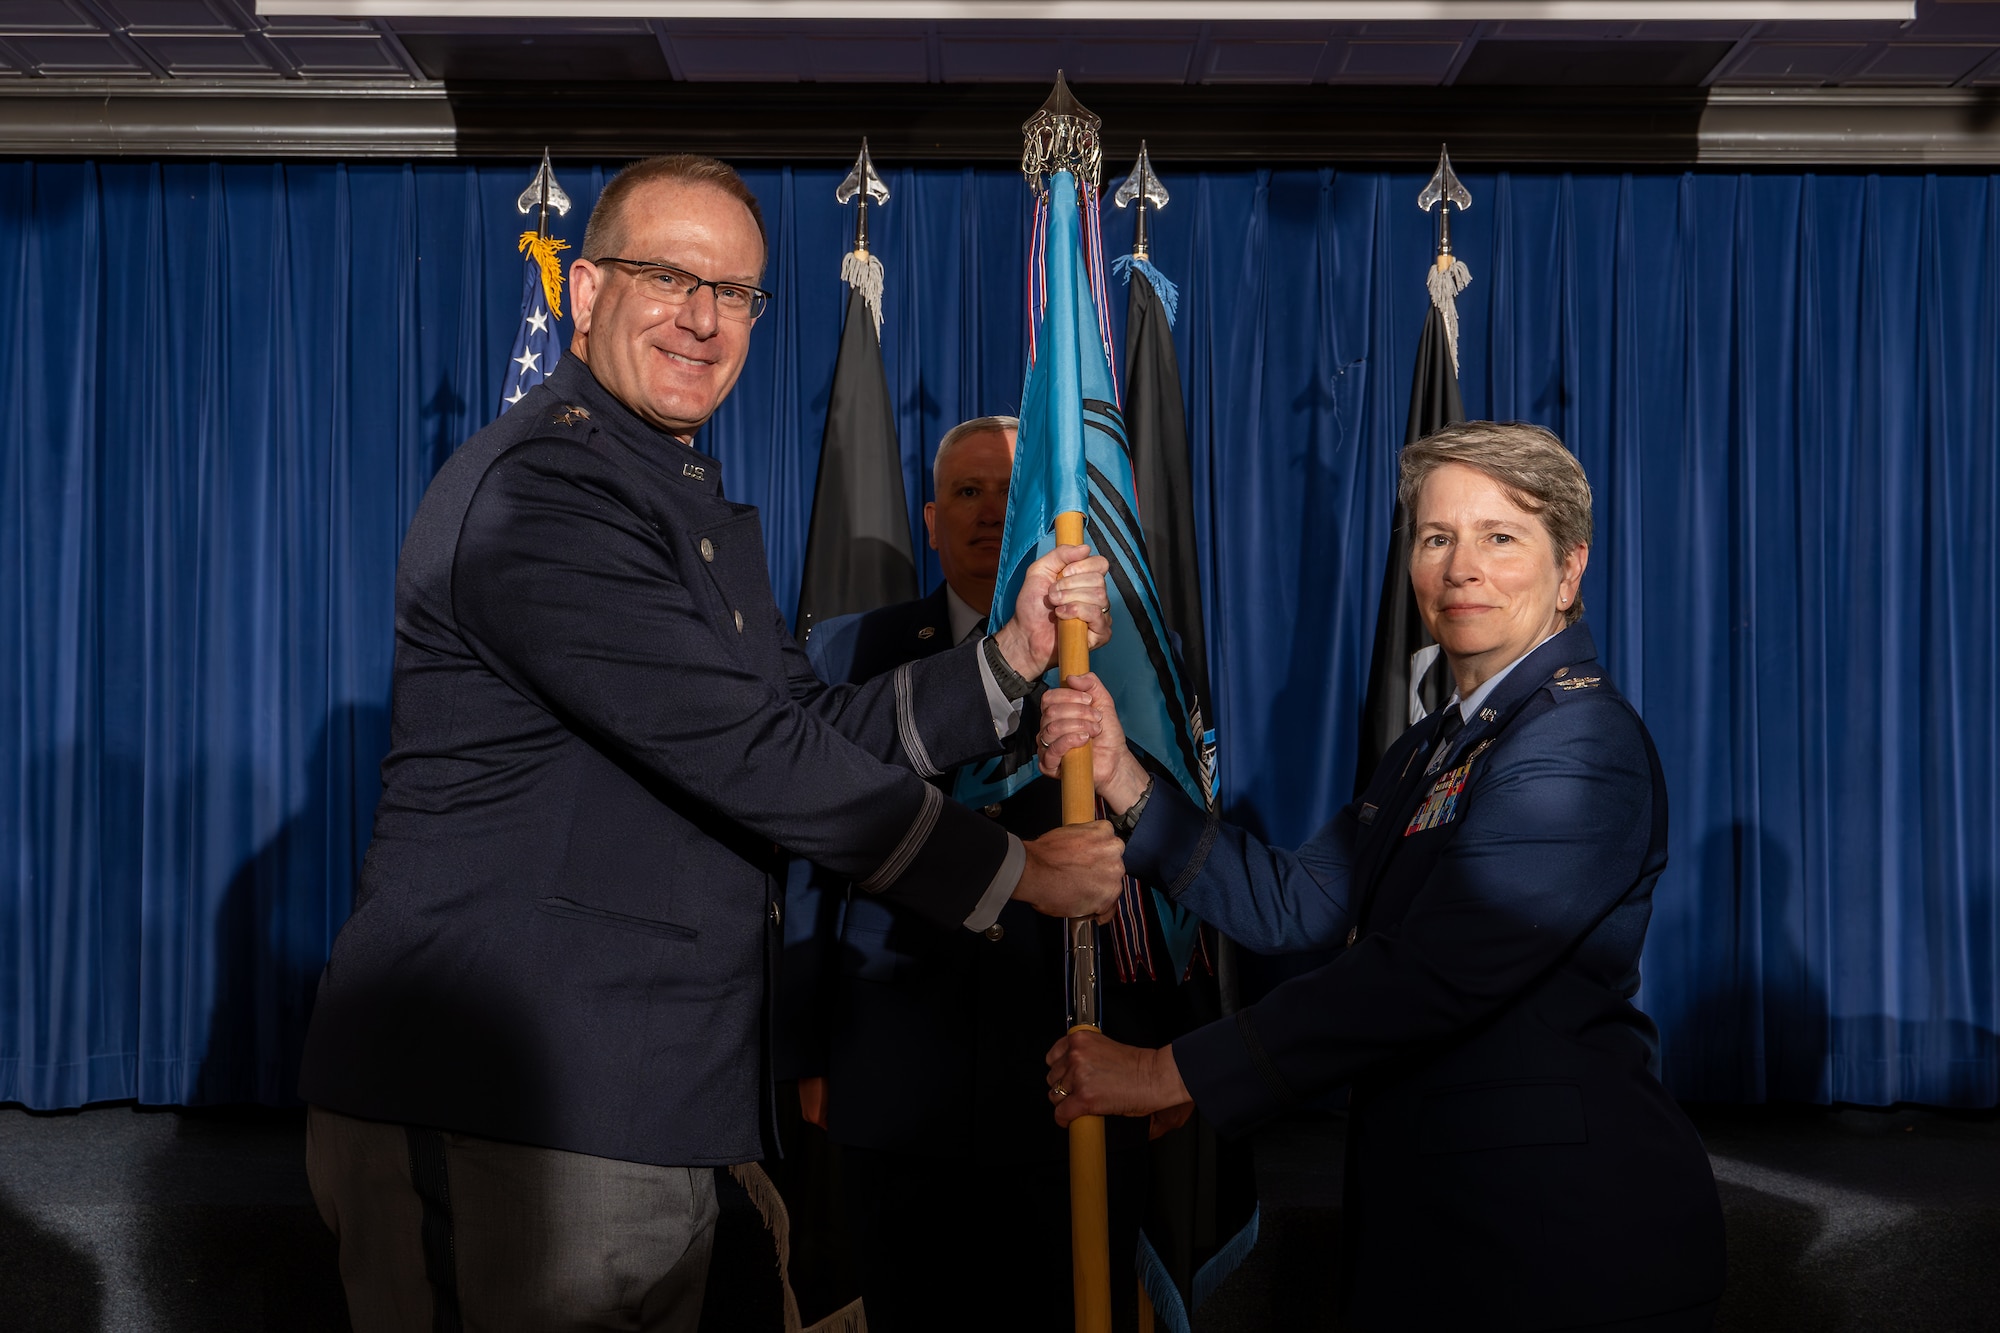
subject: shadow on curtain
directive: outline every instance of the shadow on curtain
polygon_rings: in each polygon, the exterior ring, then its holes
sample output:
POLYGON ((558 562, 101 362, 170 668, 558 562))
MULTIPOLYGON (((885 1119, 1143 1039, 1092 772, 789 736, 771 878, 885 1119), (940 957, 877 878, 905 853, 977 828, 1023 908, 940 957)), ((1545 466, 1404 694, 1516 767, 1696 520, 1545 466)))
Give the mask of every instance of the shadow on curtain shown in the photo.
MULTIPOLYGON (((518 313, 516 166, 0 163, 0 313, 10 336, 0 417, 0 849, 0 1099, 48 1109, 122 1097, 157 1103, 288 1100, 313 979, 348 908, 386 747, 395 553, 432 471, 487 416, 518 313)), ((1597 487, 1598 535, 1584 594, 1608 664, 1655 732, 1672 789, 1672 861, 1658 894, 1642 1001, 1661 1023, 1668 1084, 1689 1099, 2000 1103, 2000 757, 1995 695, 2000 499, 1995 178, 1980 176, 1504 174, 1466 177, 1477 202, 1453 231, 1475 283, 1461 300, 1467 411, 1546 423, 1575 447, 1597 487)), ((1430 241, 1415 175, 1289 171, 1170 177, 1175 204, 1152 220, 1153 259, 1184 291, 1176 338, 1188 400, 1227 803, 1233 816, 1278 840, 1300 840, 1346 796, 1430 241)), ((957 419, 1016 409, 1023 375, 1025 197, 1011 170, 894 171, 894 201, 870 221, 888 276, 883 340, 915 524, 936 439, 957 419)), ((839 170, 748 172, 773 226, 768 285, 779 291, 735 395, 706 433, 737 498, 761 505, 782 608, 794 602, 842 302, 837 270, 851 223, 831 199, 839 170)), ((570 165, 561 174, 583 210, 559 229, 577 242, 606 168, 570 165)))

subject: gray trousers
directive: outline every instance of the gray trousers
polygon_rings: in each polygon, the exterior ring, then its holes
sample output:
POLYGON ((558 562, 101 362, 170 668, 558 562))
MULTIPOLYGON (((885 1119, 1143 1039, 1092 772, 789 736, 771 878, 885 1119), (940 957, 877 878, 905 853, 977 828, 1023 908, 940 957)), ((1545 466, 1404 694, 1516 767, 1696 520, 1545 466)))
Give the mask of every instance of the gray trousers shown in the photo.
POLYGON ((693 1333, 699 1322, 717 1210, 713 1169, 651 1166, 358 1119, 312 1107, 308 1117, 307 1170, 318 1211, 338 1240, 342 1279, 356 1333, 562 1333, 627 1329, 641 1333, 693 1333))

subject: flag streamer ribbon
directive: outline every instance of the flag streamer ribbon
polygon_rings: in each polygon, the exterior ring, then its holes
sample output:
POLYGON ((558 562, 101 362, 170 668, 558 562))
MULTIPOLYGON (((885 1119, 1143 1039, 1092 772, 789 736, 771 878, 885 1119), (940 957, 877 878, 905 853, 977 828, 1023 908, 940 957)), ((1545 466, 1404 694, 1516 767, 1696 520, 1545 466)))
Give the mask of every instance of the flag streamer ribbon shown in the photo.
MULTIPOLYGON (((1151 767, 1204 807, 1211 801, 1198 748, 1188 729, 1192 700, 1176 661, 1133 498, 1134 479, 1104 313, 1104 264, 1091 262, 1084 237, 1095 236, 1096 191, 1079 190, 1070 172, 1056 172, 1037 208, 1029 283, 1031 303, 1042 307, 1022 400, 1021 420, 991 628, 996 633, 1015 603, 1028 565, 1055 547, 1055 515, 1081 511, 1092 548, 1112 563, 1107 586, 1116 633, 1092 654, 1091 667, 1116 698, 1129 743, 1151 767)), ((1003 757, 961 769, 955 794, 964 803, 981 806, 1003 800, 1037 777, 1034 765, 1003 757)), ((1199 922, 1154 890, 1153 897, 1177 977, 1184 975, 1194 952, 1199 922)))

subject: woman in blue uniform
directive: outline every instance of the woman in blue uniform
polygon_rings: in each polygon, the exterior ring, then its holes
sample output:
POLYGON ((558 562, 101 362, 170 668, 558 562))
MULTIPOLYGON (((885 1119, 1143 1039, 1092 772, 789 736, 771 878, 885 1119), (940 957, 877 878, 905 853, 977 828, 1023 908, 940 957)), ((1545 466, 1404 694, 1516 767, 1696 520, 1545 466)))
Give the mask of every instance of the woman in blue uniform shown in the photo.
POLYGON ((1444 650, 1457 693, 1390 748, 1365 792, 1294 852, 1271 847, 1154 782, 1126 746, 1109 693, 1090 675, 1044 695, 1040 739, 1047 772, 1076 744, 1092 740, 1097 789, 1129 838, 1126 868, 1253 950, 1283 952, 1345 944, 1333 961, 1230 1017, 1149 1051, 1084 1033, 1067 1037, 1049 1053, 1049 1095, 1063 1124, 1081 1114, 1143 1115, 1193 1104, 1227 1133, 1238 1133, 1344 1083, 1351 1087, 1341 1281, 1348 1322, 1358 1329, 1610 1329, 1670 1333, 1709 1328, 1724 1279, 1723 1225, 1710 1166, 1693 1127, 1657 1079, 1657 1030, 1632 1002, 1654 886, 1667 859, 1666 788, 1647 729, 1597 661, 1578 591, 1591 543, 1591 490, 1579 464, 1553 435, 1537 426, 1483 422, 1459 424, 1404 449, 1399 493, 1414 526, 1410 579, 1426 626, 1444 650))

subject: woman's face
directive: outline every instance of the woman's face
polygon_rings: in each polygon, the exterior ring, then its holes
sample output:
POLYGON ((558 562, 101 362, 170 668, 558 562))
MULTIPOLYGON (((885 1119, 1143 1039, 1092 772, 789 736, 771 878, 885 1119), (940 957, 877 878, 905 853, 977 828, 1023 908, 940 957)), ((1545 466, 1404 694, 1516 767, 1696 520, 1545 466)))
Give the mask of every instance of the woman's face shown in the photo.
POLYGON ((1445 464, 1429 475, 1417 496, 1411 566, 1413 588, 1423 621, 1450 661, 1462 692, 1477 685, 1563 627, 1566 608, 1574 601, 1587 559, 1587 546, 1559 554, 1539 516, 1519 507, 1495 478, 1464 464, 1445 464))

